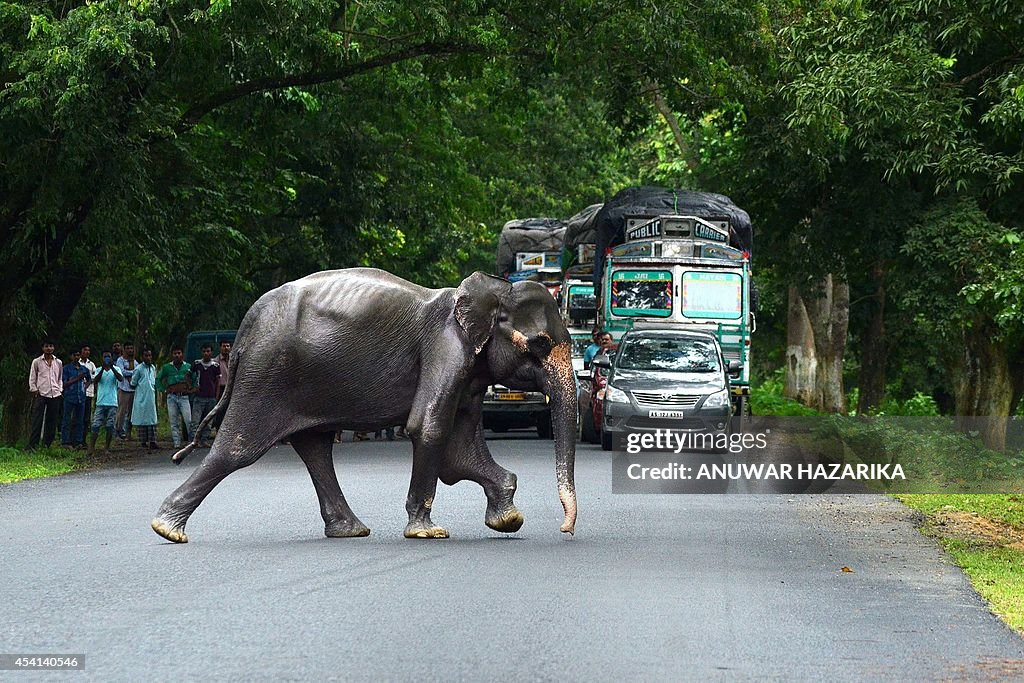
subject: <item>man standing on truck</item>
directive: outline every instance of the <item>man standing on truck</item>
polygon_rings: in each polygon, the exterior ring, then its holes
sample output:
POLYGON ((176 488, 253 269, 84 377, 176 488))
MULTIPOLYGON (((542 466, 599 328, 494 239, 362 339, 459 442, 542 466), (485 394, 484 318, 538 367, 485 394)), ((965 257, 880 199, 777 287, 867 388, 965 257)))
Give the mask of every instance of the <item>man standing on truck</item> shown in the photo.
MULTIPOLYGON (((191 376, 195 378, 198 388, 192 404, 192 434, 195 436, 200 423, 217 403, 219 380, 221 373, 221 366, 212 356, 212 345, 205 342, 202 346, 202 358, 193 362, 191 366, 191 376)), ((209 426, 196 436, 200 448, 208 448, 207 439, 209 432, 209 426)))

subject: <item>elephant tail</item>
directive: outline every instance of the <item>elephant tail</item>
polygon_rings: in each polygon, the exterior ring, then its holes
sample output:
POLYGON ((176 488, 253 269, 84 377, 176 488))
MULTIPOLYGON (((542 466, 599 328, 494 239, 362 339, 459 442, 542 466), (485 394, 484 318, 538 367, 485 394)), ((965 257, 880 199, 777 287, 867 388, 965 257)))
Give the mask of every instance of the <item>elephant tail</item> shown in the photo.
POLYGON ((195 430, 193 440, 172 456, 172 463, 181 464, 188 455, 199 446, 199 437, 213 421, 223 415, 229 405, 237 372, 240 357, 242 353, 241 349, 232 350, 229 360, 229 378, 223 394, 217 403, 202 420, 195 430))

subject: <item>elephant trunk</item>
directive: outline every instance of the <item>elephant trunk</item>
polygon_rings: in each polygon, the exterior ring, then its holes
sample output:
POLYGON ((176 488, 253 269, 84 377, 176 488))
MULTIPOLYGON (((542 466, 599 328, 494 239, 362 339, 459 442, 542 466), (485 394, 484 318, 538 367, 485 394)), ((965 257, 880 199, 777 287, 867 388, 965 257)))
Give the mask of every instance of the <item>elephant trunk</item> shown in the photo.
POLYGON ((543 362, 551 405, 551 419, 555 441, 556 473, 559 495, 564 511, 564 520, 560 528, 562 532, 573 534, 577 515, 577 507, 574 474, 577 417, 578 413, 577 402, 576 381, 572 366, 570 347, 569 343, 562 343, 553 348, 543 362))

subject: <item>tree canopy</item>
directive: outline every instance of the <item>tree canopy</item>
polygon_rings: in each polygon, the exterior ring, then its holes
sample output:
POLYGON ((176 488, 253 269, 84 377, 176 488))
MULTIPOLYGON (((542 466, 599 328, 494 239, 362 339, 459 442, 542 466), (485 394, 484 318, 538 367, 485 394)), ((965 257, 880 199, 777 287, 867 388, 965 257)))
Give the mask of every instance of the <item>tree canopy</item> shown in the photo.
POLYGON ((889 389, 956 393, 957 411, 980 393, 964 384, 963 348, 985 361, 1012 399, 971 404, 975 412, 1014 410, 1024 386, 1021 328, 1021 174, 1024 157, 1024 17, 1003 0, 778 0, 663 3, 355 0, 96 0, 0 2, 0 236, 0 329, 6 330, 0 373, 7 439, 17 435, 25 362, 46 332, 69 344, 129 338, 165 349, 193 329, 234 326, 260 292, 314 270, 372 264, 429 286, 450 286, 474 269, 489 270, 500 225, 512 218, 549 214, 564 218, 630 184, 647 182, 727 193, 753 216, 759 247, 756 273, 767 308, 761 320, 764 368, 782 361, 787 308, 804 311, 823 368, 815 393, 825 409, 846 410, 846 383, 859 385, 865 411, 889 389), (905 341, 925 338, 934 373, 919 373, 905 341), (968 343, 956 329, 987 330, 968 343))

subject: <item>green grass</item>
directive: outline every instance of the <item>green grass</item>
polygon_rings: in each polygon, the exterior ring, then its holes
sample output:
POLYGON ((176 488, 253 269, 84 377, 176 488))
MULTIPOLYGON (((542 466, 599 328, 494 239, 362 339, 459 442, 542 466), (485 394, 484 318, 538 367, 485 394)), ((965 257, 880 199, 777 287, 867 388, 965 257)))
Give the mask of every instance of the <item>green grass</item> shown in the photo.
POLYGON ((1018 495, 907 495, 897 496, 903 503, 923 513, 927 519, 922 527, 923 532, 936 538, 968 576, 975 588, 990 605, 992 610, 1014 629, 1024 634, 1024 496, 1018 495))
POLYGON ((11 447, 0 447, 0 484, 10 483, 26 479, 39 478, 62 474, 78 469, 83 465, 84 451, 71 451, 60 448, 43 448, 29 451, 11 447))

